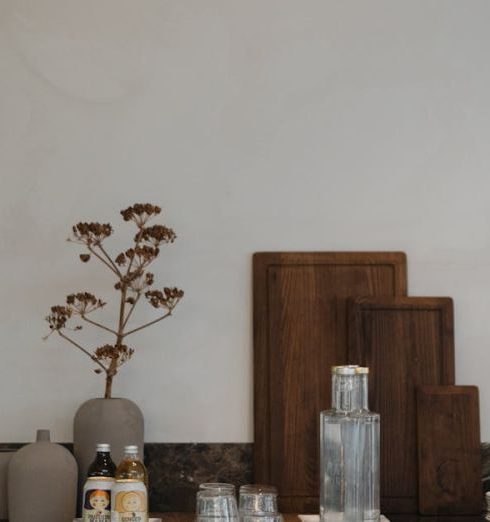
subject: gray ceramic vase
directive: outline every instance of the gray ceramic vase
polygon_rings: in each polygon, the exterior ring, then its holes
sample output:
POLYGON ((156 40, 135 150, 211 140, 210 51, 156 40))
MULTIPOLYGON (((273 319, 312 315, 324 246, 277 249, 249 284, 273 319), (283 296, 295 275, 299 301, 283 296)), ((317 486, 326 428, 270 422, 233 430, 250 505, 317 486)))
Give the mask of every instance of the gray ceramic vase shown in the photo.
POLYGON ((144 440, 144 419, 141 411, 135 403, 127 399, 115 398, 113 399, 92 399, 84 403, 77 411, 74 421, 74 453, 77 460, 80 472, 80 484, 84 483, 89 465, 94 460, 96 444, 101 443, 109 443, 111 447, 111 457, 117 465, 122 459, 125 445, 138 445, 142 455, 144 440))
POLYGON ((10 461, 8 471, 8 509, 10 522, 68 522, 74 518, 76 510, 77 481, 78 471, 76 461, 70 452, 60 445, 51 443, 49 430, 38 430, 36 442, 23 447, 13 455, 10 461))
POLYGON ((8 520, 8 510, 7 506, 8 504, 7 484, 8 476, 8 467, 11 459, 15 452, 12 448, 11 450, 6 450, 0 451, 0 520, 8 520))

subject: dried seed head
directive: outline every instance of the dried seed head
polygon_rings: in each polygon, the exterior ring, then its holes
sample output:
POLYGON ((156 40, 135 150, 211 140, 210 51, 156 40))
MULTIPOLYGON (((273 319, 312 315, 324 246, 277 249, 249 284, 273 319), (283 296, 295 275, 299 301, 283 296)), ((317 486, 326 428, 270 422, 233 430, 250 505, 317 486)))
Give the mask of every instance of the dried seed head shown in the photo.
POLYGON ((150 243, 156 247, 163 243, 173 243, 177 236, 173 230, 163 225, 156 224, 152 226, 143 228, 135 237, 135 241, 142 240, 150 243))
POLYGON ((144 226, 145 223, 153 216, 160 214, 161 210, 158 206, 147 203, 137 203, 121 211, 121 215, 125 221, 133 221, 140 227, 144 226))
POLYGON ((103 240, 111 235, 113 231, 112 227, 109 223, 105 224, 101 224, 97 222, 80 222, 72 227, 72 230, 75 240, 88 245, 99 245, 103 240))
POLYGON ((116 264, 117 264, 120 266, 124 266, 126 263, 126 257, 124 253, 120 253, 115 259, 116 264))
POLYGON ((62 329, 66 326, 67 320, 71 317, 72 313, 71 309, 68 307, 57 305, 51 307, 51 313, 45 318, 49 325, 49 328, 53 331, 62 329))
POLYGON ((111 345, 107 344, 97 348, 94 352, 94 359, 100 362, 108 364, 115 360, 117 362, 117 366, 120 366, 130 359, 134 353, 134 349, 130 348, 125 345, 111 345))
POLYGON ((81 292, 77 293, 68 295, 66 299, 66 303, 71 307, 73 312, 83 315, 92 311, 99 308, 102 308, 106 303, 100 299, 97 298, 92 294, 88 292, 81 292))
POLYGON ((177 304, 183 296, 184 292, 176 287, 172 288, 165 287, 163 291, 157 290, 153 290, 145 292, 145 296, 153 307, 158 308, 166 308, 171 311, 177 304))

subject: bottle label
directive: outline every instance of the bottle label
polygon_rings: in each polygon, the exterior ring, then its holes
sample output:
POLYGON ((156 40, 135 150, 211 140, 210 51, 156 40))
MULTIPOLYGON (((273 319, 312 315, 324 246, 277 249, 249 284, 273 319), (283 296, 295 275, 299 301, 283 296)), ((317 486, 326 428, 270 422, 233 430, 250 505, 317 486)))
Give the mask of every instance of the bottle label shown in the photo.
POLYGON ((102 489, 85 489, 84 494, 83 517, 83 522, 110 522, 111 518, 111 513, 110 490, 102 489))
POLYGON ((146 491, 131 489, 124 491, 120 491, 116 493, 114 510, 118 515, 118 520, 121 522, 147 522, 147 498, 146 491))

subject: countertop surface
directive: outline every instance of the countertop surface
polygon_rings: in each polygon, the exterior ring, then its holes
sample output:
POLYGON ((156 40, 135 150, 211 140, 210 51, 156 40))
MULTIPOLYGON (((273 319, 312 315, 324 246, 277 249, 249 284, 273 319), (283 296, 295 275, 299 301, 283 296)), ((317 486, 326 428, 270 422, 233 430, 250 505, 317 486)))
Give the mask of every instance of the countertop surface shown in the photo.
MULTIPOLYGON (((443 516, 439 517, 411 515, 392 515, 386 517, 392 522, 477 522, 485 520, 484 516, 443 516)), ((162 522, 193 522, 195 518, 194 513, 165 513, 161 514, 155 514, 152 516, 162 518, 162 522)), ((299 522, 298 516, 294 514, 284 514, 285 522, 299 522)))
MULTIPOLYGON (((388 520, 391 522, 481 522, 485 521, 485 515, 477 516, 437 516, 403 515, 387 515, 388 520)), ((191 512, 186 513, 180 512, 169 512, 165 513, 152 513, 149 517, 157 518, 161 518, 163 522, 194 522, 195 518, 195 514, 191 512)), ((283 514, 284 520, 286 522, 301 522, 297 514, 283 514)), ((8 520, 0 519, 0 522, 8 522, 8 520)))

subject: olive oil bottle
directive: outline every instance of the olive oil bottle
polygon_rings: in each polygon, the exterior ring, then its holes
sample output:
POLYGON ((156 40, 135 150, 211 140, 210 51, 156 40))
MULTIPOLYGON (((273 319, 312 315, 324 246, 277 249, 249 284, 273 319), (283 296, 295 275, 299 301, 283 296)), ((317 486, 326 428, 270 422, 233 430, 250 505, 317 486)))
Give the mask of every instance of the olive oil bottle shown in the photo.
POLYGON ((123 459, 117 468, 115 476, 116 481, 112 489, 111 500, 111 522, 148 522, 148 476, 147 471, 142 461, 140 460, 137 446, 126 446, 123 459))

